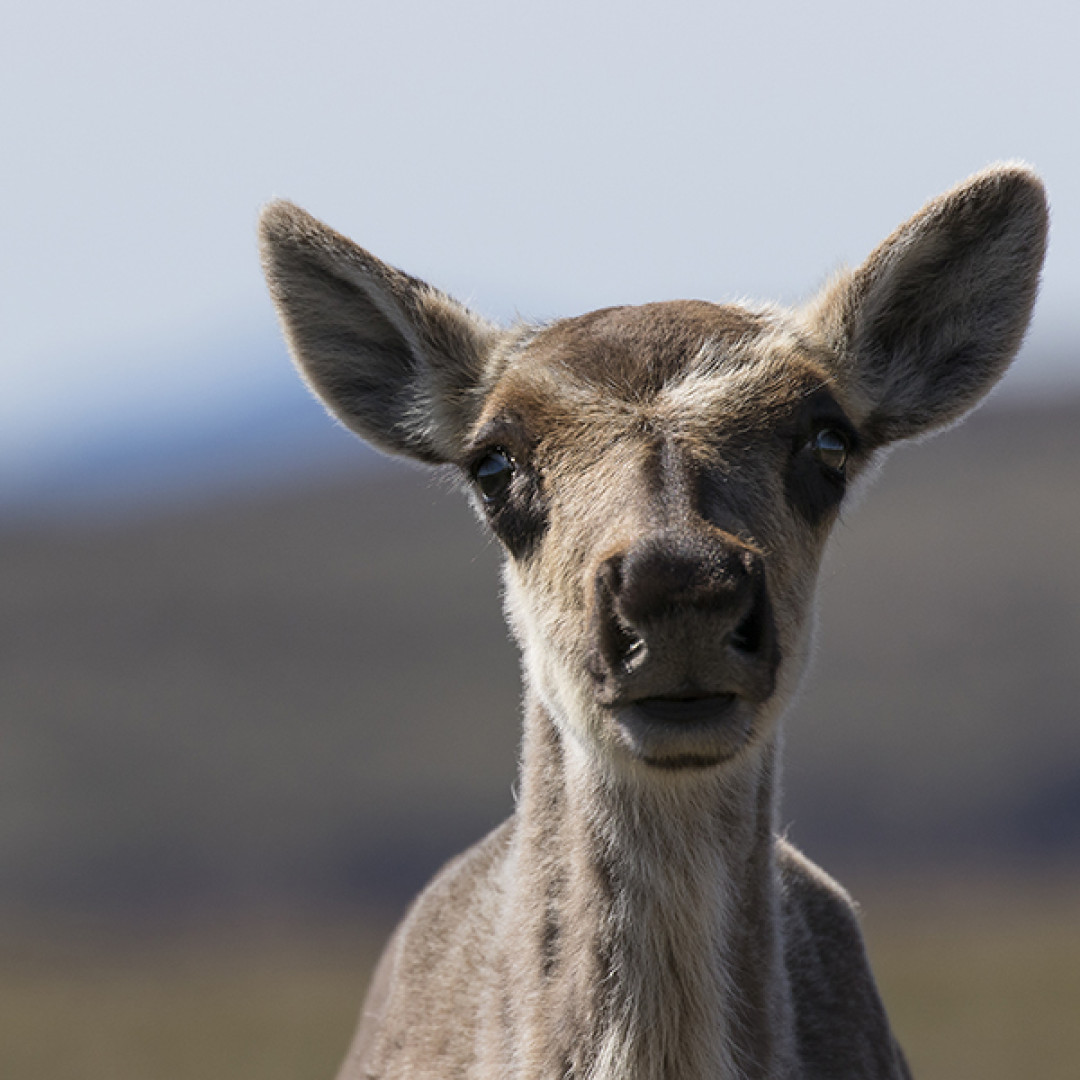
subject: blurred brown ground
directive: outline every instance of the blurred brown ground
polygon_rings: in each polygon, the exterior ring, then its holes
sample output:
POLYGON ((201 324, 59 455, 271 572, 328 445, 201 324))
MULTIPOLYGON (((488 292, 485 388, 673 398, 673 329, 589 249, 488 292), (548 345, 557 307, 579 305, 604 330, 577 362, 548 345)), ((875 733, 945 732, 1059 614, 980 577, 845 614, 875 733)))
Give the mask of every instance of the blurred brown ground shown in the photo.
MULTIPOLYGON (((355 1025, 362 991, 386 926, 356 916, 349 920, 263 921, 251 918, 134 935, 83 922, 5 936, 0 941, 0 1076, 33 1080, 291 1080, 334 1076, 355 1025)), ((856 890, 865 905, 864 925, 875 971, 895 1029, 919 1080, 1012 1080, 1022 1076, 1074 1080, 1080 1056, 1080 878, 961 879, 928 875, 856 890)))
MULTIPOLYGON (((355 1017, 366 967, 389 918, 440 862, 509 811, 518 735, 518 668, 498 611, 497 558, 457 494, 419 472, 397 467, 333 477, 305 488, 194 504, 150 516, 13 523, 0 531, 0 913, 0 1077, 331 1076, 355 1017)), ((1080 716, 1080 401, 994 407, 928 444, 899 450, 832 546, 823 584, 818 659, 787 727, 785 820, 794 839, 864 899, 871 949, 896 1024, 922 1077, 1075 1076, 1080 1057, 1080 716)))

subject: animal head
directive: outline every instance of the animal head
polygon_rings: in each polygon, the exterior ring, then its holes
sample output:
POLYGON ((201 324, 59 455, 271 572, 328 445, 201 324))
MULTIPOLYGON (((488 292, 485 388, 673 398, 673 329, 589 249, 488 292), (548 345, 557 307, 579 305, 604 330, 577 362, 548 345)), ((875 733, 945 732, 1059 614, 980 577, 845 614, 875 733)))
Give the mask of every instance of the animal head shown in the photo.
POLYGON ((933 201, 891 235, 856 269, 839 276, 798 311, 683 301, 607 309, 541 326, 495 327, 437 290, 387 265, 288 202, 271 204, 262 215, 261 236, 266 275, 293 355, 310 387, 342 423, 382 450, 458 470, 483 518, 505 549, 507 609, 530 683, 562 730, 589 753, 618 769, 651 775, 716 770, 769 738, 806 662, 817 573, 827 537, 850 490, 890 444, 946 426, 973 408, 999 379, 1020 345, 1033 306, 1046 243, 1047 209, 1040 180, 1024 166, 991 167, 933 201))

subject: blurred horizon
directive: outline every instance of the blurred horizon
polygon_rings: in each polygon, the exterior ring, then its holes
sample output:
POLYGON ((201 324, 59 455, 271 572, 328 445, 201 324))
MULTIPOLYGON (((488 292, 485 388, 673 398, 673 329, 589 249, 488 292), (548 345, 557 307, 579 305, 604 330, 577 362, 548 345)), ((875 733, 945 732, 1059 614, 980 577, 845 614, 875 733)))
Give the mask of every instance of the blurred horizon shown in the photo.
MULTIPOLYGON (((0 530, 40 515, 93 514, 159 512, 246 488, 288 487, 307 478, 360 464, 379 469, 389 460, 347 432, 308 391, 293 366, 275 326, 187 347, 199 366, 210 368, 206 358, 215 358, 216 392, 199 394, 195 383, 185 392, 123 402, 114 414, 88 415, 64 431, 33 430, 9 439, 8 454, 0 460, 0 530)), ((1080 395, 1080 334, 1075 341, 1062 338, 1042 345, 1027 344, 989 400, 991 408, 1053 401, 1080 395)))

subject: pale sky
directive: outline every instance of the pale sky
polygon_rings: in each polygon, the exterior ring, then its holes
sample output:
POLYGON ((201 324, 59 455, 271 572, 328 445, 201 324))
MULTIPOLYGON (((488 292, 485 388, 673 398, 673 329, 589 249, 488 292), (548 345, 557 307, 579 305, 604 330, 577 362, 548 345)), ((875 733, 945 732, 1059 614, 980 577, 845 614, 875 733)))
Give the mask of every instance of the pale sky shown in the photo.
POLYGON ((567 315, 605 304, 677 297, 801 299, 842 262, 855 263, 921 203, 991 161, 1017 157, 1035 164, 1047 181, 1053 207, 1052 243, 1032 345, 1012 378, 1015 388, 1080 386, 1080 372, 1064 361, 1065 342, 1080 342, 1080 93, 1080 5, 1073 2, 743 2, 567 0, 521 4, 503 0, 325 0, 321 3, 9 0, 0 12, 0 455, 19 456, 61 438, 75 441, 105 428, 198 408, 221 407, 291 376, 281 356, 254 251, 253 222, 261 202, 288 196, 384 258, 498 317, 567 315))

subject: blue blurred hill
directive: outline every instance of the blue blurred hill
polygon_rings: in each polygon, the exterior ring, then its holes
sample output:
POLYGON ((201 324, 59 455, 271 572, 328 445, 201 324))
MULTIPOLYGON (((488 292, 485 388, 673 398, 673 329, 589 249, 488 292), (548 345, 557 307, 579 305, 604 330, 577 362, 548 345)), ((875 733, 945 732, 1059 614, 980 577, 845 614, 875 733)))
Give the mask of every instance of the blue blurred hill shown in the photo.
POLYGON ((232 492, 270 489, 352 468, 378 466, 379 456, 332 421, 295 375, 279 342, 253 340, 250 344, 223 349, 216 381, 193 379, 190 386, 165 401, 152 399, 145 387, 142 401, 129 402, 104 417, 87 416, 68 430, 62 423, 37 435, 0 465, 0 521, 71 514, 111 515, 160 511, 174 504, 219 497, 232 492))

